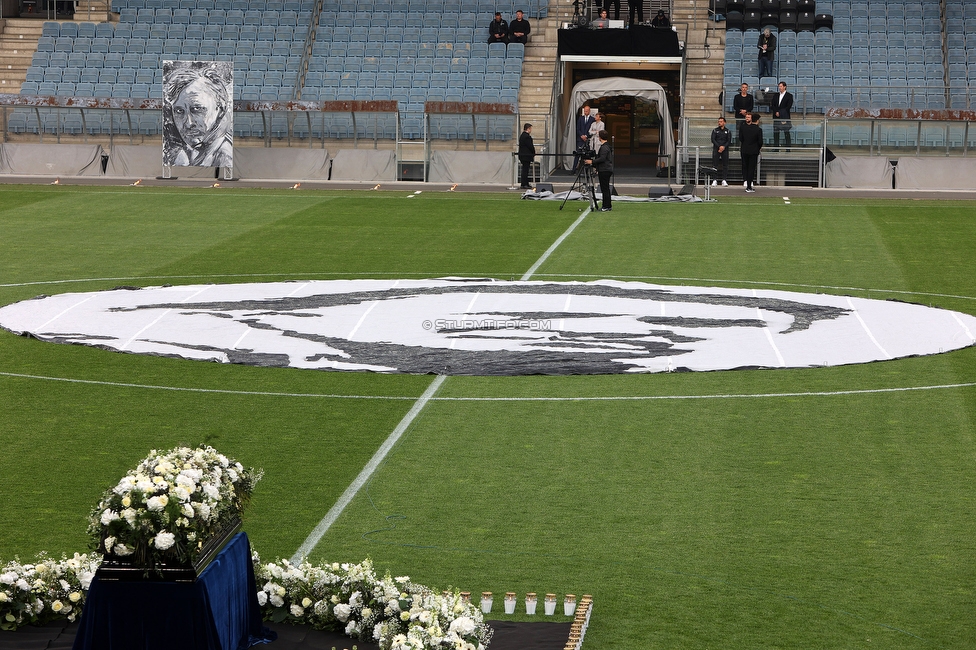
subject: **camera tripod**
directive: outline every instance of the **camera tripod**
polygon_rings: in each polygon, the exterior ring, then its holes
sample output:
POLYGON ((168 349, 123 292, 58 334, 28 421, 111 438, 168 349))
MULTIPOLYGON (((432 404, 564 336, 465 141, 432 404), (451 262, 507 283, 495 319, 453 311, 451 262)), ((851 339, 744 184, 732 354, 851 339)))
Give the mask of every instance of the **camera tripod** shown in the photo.
MULTIPOLYGON (((580 159, 579 169, 575 178, 574 182, 559 208, 562 210, 572 193, 574 189, 578 189, 580 195, 588 198, 592 210, 596 211, 598 207, 594 182, 595 171, 591 165, 587 165, 580 159)), ((593 155, 590 151, 589 155, 593 155)))

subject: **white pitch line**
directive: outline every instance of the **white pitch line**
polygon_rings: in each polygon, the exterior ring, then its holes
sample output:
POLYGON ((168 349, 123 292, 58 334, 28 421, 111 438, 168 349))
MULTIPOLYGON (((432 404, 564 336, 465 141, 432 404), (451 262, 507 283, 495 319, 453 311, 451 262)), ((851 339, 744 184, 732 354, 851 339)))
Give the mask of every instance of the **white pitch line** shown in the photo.
MULTIPOLYGON (((438 375, 405 416, 353 482, 344 492, 291 558, 292 563, 297 563, 307 557, 363 486, 370 478, 402 435, 427 404, 446 380, 446 376, 438 375)), ((522 277, 523 282, 528 280, 532 275, 585 218, 591 212, 588 206, 578 219, 554 242, 522 277)), ((478 295, 476 294, 466 311, 470 311, 478 295)), ((413 196, 420 194, 417 190, 413 196)))
MULTIPOLYGON (((733 394, 663 395, 530 397, 432 397, 427 401, 438 402, 591 402, 731 399, 752 399, 844 396, 969 388, 976 387, 976 382, 900 387, 833 391, 733 394)), ((0 377, 122 388, 242 396, 297 398, 401 401, 416 401, 413 397, 397 395, 369 395, 314 393, 296 393, 197 388, 66 378, 7 372, 0 371, 0 377)))
POLYGON ((420 413, 434 394, 446 380, 446 376, 438 375, 376 452, 357 477, 347 488, 291 558, 292 564, 298 564, 308 556, 336 520, 383 461, 387 455, 413 421, 420 413))
POLYGON ((62 316, 76 307, 86 302, 95 296, 90 296, 84 299, 73 305, 65 309, 61 312, 39 327, 37 328, 36 332, 43 332, 43 329, 53 322, 58 319, 62 316))
POLYGON ((966 324, 961 321, 955 312, 950 312, 955 320, 962 328, 966 334, 972 341, 976 342, 976 339, 971 332, 966 324))
POLYGON ((863 319, 854 306, 852 300, 848 296, 847 301, 854 314, 869 338, 880 351, 885 355, 886 359, 890 359, 892 358, 888 352, 884 349, 874 336, 863 319))
POLYGON ((586 217, 591 212, 591 208, 588 206, 579 217, 545 252, 530 268, 521 278, 521 281, 527 281, 559 246, 575 229, 586 217))

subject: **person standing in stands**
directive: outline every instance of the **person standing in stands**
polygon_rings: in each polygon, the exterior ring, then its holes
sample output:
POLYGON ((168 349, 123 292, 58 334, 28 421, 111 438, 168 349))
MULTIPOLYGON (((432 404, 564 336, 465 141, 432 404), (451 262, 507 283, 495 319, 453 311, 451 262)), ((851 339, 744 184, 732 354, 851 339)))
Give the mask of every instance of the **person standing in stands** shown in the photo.
POLYGON ((516 19, 509 23, 509 43, 519 43, 526 44, 531 30, 529 22, 524 18, 524 14, 522 10, 516 10, 516 19))
POLYGON ((745 122, 740 137, 740 152, 742 164, 743 177, 747 192, 751 193, 755 192, 754 185, 759 158, 763 143, 763 136, 761 128, 758 123, 760 117, 758 113, 748 113, 745 118, 745 122))
POLYGON ((612 210, 612 190, 610 185, 610 181, 613 171, 614 158, 612 145, 608 142, 609 136, 608 131, 604 130, 599 132, 598 136, 599 142, 599 152, 591 159, 585 160, 586 165, 592 164, 597 172, 602 196, 602 207, 601 212, 608 212, 612 210))
POLYGON ((778 94, 772 98, 771 109, 773 116, 774 146, 780 146, 780 132, 785 133, 785 147, 791 147, 791 111, 793 104, 793 98, 792 94, 788 92, 786 83, 781 81, 778 85, 778 94))
POLYGON ((644 13, 643 8, 644 0, 628 0, 629 14, 629 25, 640 24, 644 22, 644 13), (638 20, 637 24, 634 22, 635 16, 635 10, 638 20))
POLYGON ((488 43, 507 43, 509 34, 509 25, 502 17, 501 12, 496 12, 494 18, 489 27, 489 36, 488 43))
POLYGON ((580 152, 588 148, 589 130, 595 119, 590 115, 591 107, 587 104, 583 106, 581 115, 577 118, 576 131, 576 152, 574 158, 573 173, 577 171, 580 159, 580 152))
POLYGON ((736 121, 736 136, 741 142, 741 131, 744 124, 746 115, 752 113, 754 109, 754 98, 749 92, 749 84, 743 83, 740 88, 740 93, 733 98, 733 111, 736 121))
POLYGON ((771 34, 771 30, 767 27, 760 35, 758 43, 759 69, 759 78, 773 76, 773 63, 776 46, 776 37, 771 34))
POLYGON ((597 112, 594 116, 594 120, 590 127, 588 141, 590 149, 596 154, 599 151, 600 143, 598 136, 600 131, 605 130, 606 126, 602 119, 601 113, 597 112))
POLYGON ((664 10, 659 10, 657 14, 650 24, 655 27, 671 28, 671 23, 664 10))
POLYGON ((724 117, 718 117, 718 126, 711 132, 711 141, 713 145, 713 165, 718 171, 717 178, 712 181, 711 185, 716 186, 720 180, 722 186, 727 186, 727 173, 729 157, 728 148, 731 142, 731 134, 726 126, 726 121, 724 117))
POLYGON ((518 158, 521 165, 520 189, 531 189, 529 182, 529 175, 535 156, 535 150, 533 138, 531 136, 532 124, 526 123, 519 138, 518 149, 518 158))

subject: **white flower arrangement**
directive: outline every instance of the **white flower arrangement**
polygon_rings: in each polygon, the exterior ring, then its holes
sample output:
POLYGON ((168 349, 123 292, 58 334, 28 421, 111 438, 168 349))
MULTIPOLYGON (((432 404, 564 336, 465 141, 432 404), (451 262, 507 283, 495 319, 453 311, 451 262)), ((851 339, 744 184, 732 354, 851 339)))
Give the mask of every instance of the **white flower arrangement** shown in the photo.
POLYGON ((129 558, 133 564, 150 569, 161 563, 190 563, 195 560, 205 541, 234 519, 239 517, 262 473, 246 468, 208 446, 193 449, 184 447, 162 452, 154 450, 112 488, 107 491, 92 512, 88 530, 93 550, 103 553, 106 559, 129 558))
POLYGON ((71 622, 77 620, 85 601, 89 585, 102 557, 95 555, 81 555, 76 553, 72 558, 52 559, 43 554, 39 555, 33 564, 24 564, 14 560, 0 568, 0 630, 13 630, 24 625, 39 625, 54 619, 65 618, 71 622))
POLYGON ((481 611, 469 602, 465 602, 458 591, 441 595, 424 586, 413 583, 406 576, 377 578, 370 559, 358 564, 312 564, 305 562, 296 566, 285 560, 274 563, 262 564, 256 552, 253 557, 257 584, 261 586, 257 595, 266 620, 289 621, 321 629, 343 630, 350 637, 378 642, 381 650, 434 650, 445 648, 468 650, 484 650, 490 641, 492 629, 484 623, 481 611))

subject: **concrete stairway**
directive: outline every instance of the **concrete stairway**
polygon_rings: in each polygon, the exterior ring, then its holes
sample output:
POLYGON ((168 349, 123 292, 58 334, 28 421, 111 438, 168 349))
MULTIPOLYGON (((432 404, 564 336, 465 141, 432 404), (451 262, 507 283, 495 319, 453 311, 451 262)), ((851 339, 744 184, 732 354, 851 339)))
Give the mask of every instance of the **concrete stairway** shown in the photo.
POLYGON ((30 65, 34 53, 37 47, 37 41, 41 34, 43 21, 32 19, 10 18, 2 21, 2 31, 0 31, 0 92, 7 93, 18 93, 21 85, 25 79, 27 69, 30 65))
MULTIPOLYGON (((557 31, 560 23, 569 19, 565 14, 565 7, 569 7, 569 16, 572 12, 571 0, 550 0, 549 14, 547 18, 531 20, 532 31, 529 42, 526 47, 522 70, 522 78, 519 96, 519 109, 521 123, 533 123, 533 136, 538 146, 543 144, 545 134, 544 125, 550 117, 550 111, 557 54, 557 31)), ((550 129, 556 126, 550 122, 550 129)))
POLYGON ((678 29, 679 39, 685 39, 686 79, 684 94, 682 98, 682 117, 717 119, 723 110, 718 101, 722 88, 724 76, 725 36, 724 23, 715 23, 708 20, 708 0, 674 0, 672 22, 678 29))

